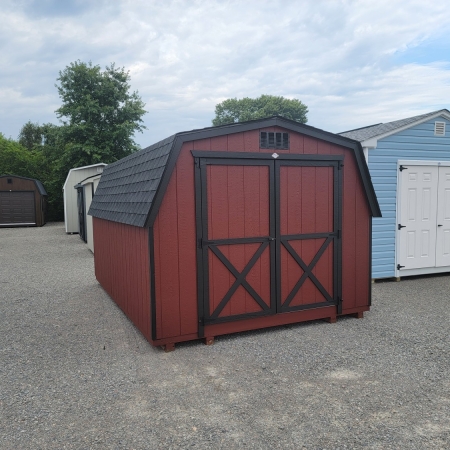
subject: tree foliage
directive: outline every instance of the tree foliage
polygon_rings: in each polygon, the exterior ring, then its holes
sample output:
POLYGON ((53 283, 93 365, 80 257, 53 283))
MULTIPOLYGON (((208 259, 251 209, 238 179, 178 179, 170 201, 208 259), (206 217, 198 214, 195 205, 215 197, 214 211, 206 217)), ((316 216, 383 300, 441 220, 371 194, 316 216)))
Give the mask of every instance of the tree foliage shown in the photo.
POLYGON ((0 132, 0 175, 10 174, 33 178, 37 178, 36 173, 40 176, 45 170, 45 166, 46 166, 44 157, 38 152, 29 151, 28 149, 19 143, 11 139, 6 139, 0 132))
POLYGON ((134 132, 144 130, 142 117, 146 112, 142 101, 137 92, 130 93, 129 74, 122 68, 117 68, 112 64, 102 71, 100 66, 78 61, 72 63, 59 73, 57 89, 62 101, 62 105, 56 112, 63 124, 62 131, 66 149, 64 153, 64 163, 72 167, 78 167, 102 162, 109 163, 121 159, 139 148, 133 139, 134 132))
POLYGON ((42 128, 39 124, 28 121, 22 128, 19 134, 18 141, 21 145, 29 150, 34 150, 35 146, 39 147, 42 143, 42 128))
POLYGON ((59 73, 57 89, 63 103, 56 113, 62 124, 58 126, 50 123, 41 125, 29 121, 22 127, 17 141, 7 139, 0 133, 0 175, 9 174, 39 179, 44 185, 48 194, 48 220, 63 220, 63 185, 70 169, 100 162, 109 163, 127 156, 138 148, 133 139, 134 133, 144 129, 142 117, 145 113, 143 103, 137 92, 130 92, 129 73, 113 64, 102 71, 100 67, 78 61, 72 63, 59 73))
POLYGON ((228 99, 216 105, 215 110, 215 117, 211 123, 215 126, 264 118, 277 115, 302 123, 307 123, 307 118, 308 108, 300 100, 294 99, 288 99, 281 96, 263 95, 255 99, 246 97, 238 100, 237 98, 228 99))

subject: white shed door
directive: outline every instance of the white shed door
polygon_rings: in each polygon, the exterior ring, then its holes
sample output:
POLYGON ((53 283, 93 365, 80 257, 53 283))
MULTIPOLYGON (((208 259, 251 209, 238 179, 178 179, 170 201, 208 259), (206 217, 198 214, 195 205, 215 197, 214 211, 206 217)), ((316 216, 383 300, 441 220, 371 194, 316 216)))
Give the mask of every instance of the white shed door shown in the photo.
POLYGON ((439 167, 438 199, 437 204, 437 232, 436 255, 436 266, 440 267, 445 266, 450 266, 450 167, 439 167))
POLYGON ((401 173, 400 188, 401 201, 399 219, 399 226, 403 227, 399 232, 399 249, 398 262, 403 269, 413 269, 431 267, 436 265, 437 206, 438 202, 438 178, 439 174, 437 166, 418 166, 410 165, 401 173))

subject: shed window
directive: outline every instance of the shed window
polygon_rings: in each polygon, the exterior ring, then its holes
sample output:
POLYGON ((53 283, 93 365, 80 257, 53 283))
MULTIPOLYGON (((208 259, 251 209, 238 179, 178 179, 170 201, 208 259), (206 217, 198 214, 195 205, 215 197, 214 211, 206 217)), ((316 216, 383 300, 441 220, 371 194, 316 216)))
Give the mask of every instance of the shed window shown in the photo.
POLYGON ((435 122, 435 127, 434 134, 438 136, 444 136, 445 134, 445 122, 435 122))
POLYGON ((7 178, 7 184, 12 184, 12 179, 11 178, 7 178))
POLYGON ((260 148, 281 149, 289 149, 289 133, 275 132, 260 132, 260 148))

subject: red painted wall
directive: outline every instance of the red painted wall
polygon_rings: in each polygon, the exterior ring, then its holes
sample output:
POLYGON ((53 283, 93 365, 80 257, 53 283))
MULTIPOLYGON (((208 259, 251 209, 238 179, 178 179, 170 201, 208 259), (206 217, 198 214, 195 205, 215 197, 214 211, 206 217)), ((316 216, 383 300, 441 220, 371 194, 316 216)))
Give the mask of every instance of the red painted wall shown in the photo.
POLYGON ((100 219, 93 217, 93 230, 95 246, 95 276, 105 290, 148 340, 151 341, 150 287, 148 229, 140 228, 100 219))
MULTIPOLYGON (((194 150, 273 153, 273 150, 260 150, 259 145, 259 129, 220 137, 189 142, 184 144, 169 183, 164 199, 154 225, 156 312, 156 325, 157 339, 167 339, 183 336, 194 336, 198 329, 197 301, 196 238, 195 208, 194 159, 189 151, 194 150)), ((289 131, 290 137, 290 150, 277 150, 278 154, 287 153, 294 154, 345 155, 343 174, 343 230, 342 241, 343 259, 342 264, 343 314, 359 311, 368 310, 370 279, 369 271, 370 213, 356 164, 355 158, 351 150, 289 131)), ((265 131, 288 131, 278 127, 264 128, 265 131)), ((312 315, 305 312, 305 318, 312 315)))

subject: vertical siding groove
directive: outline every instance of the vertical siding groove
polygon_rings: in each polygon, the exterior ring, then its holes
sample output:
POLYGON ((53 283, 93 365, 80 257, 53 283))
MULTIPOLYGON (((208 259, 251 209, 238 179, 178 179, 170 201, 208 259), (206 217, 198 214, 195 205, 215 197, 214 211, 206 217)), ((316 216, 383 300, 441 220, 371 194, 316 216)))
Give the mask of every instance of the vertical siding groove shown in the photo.
MULTIPOLYGON (((156 305, 156 339, 175 342, 192 338, 198 330, 197 303, 194 162, 190 150, 234 151, 259 152, 259 130, 191 142, 183 145, 153 226, 154 240, 154 286, 150 286, 149 233, 146 229, 95 219, 96 249, 96 273, 100 283, 150 341, 150 288, 154 289, 156 305)), ((356 161, 351 150, 290 132, 290 150, 279 153, 345 155, 343 189, 343 259, 344 313, 357 307, 368 310, 369 279, 361 274, 368 263, 368 248, 369 236, 365 230, 370 219, 367 204, 357 172, 356 161), (356 287, 357 278, 363 281, 356 287), (363 209, 360 201, 367 205, 363 209)), ((261 203, 251 210, 245 205, 252 204, 248 195, 261 196, 265 183, 266 168, 261 167, 253 174, 251 169, 245 172, 257 186, 249 188, 243 171, 217 165, 207 167, 207 175, 211 181, 215 172, 216 183, 226 182, 227 188, 222 191, 208 187, 208 233, 212 239, 232 237, 243 223, 244 234, 263 233, 262 224, 267 221, 267 205, 261 203), (246 223, 254 216, 261 218, 258 223, 250 226, 246 223), (216 202, 222 198, 221 208, 214 207, 213 194, 216 202), (243 207, 242 215, 235 213, 243 207)), ((289 182, 297 189, 285 193, 279 201, 286 235, 291 228, 313 231, 322 224, 315 204, 322 199, 328 199, 333 185, 327 180, 323 186, 322 174, 328 171, 315 169, 310 176, 298 169, 296 173, 286 170, 280 188, 286 190, 289 182), (300 198, 300 209, 305 217, 299 225, 292 221, 292 209, 298 205, 297 193, 307 190, 316 192, 310 197, 300 198)), ((215 256, 209 256, 209 265, 220 279, 218 283, 210 282, 211 304, 220 300, 222 287, 227 290, 234 281, 234 277, 215 256)), ((238 270, 256 250, 256 244, 244 244, 241 251, 224 246, 220 249, 238 270)), ((324 287, 329 281, 329 261, 333 257, 331 249, 315 270, 324 287)), ((253 271, 261 277, 253 288, 261 290, 267 287, 266 280, 261 278, 268 272, 264 252, 253 271)), ((297 247, 307 253, 305 264, 309 263, 320 246, 319 242, 306 243, 300 242, 297 247)), ((310 295, 312 300, 319 301, 321 295, 308 279, 299 304, 306 303, 306 296, 310 295)), ((244 305, 244 312, 255 308, 253 300, 241 285, 238 297, 244 305)), ((320 317, 319 311, 297 312, 291 316, 301 320, 320 317)), ((282 249, 281 256, 284 267, 295 268, 295 263, 289 262, 290 255, 282 249)), ((289 270, 282 274, 294 285, 298 280, 298 276, 289 270)), ((228 304, 224 312, 241 311, 242 304, 228 304)), ((240 328, 244 321, 216 328, 219 329, 240 328)), ((335 314, 336 308, 329 307, 324 314, 335 314)), ((272 318, 268 316, 259 323, 268 324, 272 318)))
POLYGON ((137 275, 148 268, 149 260, 148 251, 143 256, 140 248, 148 248, 148 234, 147 229, 134 227, 97 218, 93 218, 93 226, 96 249, 94 257, 96 277, 102 286, 120 308, 130 319, 147 339, 151 340, 149 329, 145 324, 149 317, 138 318, 146 309, 142 306, 150 303, 150 291, 149 278, 146 279, 145 289, 137 290, 137 275))

